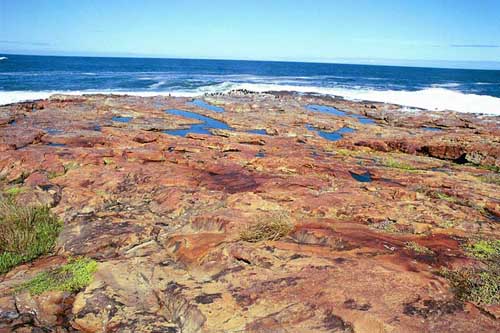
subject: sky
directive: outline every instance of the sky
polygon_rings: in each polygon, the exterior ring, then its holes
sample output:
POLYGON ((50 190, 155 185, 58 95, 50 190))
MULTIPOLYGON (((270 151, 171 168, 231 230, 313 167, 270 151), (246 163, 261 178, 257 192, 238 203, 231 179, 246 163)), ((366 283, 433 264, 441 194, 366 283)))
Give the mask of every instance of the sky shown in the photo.
POLYGON ((420 65, 441 64, 445 67, 500 68, 500 0, 318 0, 310 1, 288 0, 249 0, 245 1, 205 0, 148 0, 136 1, 114 0, 0 0, 0 53, 21 54, 110 56, 144 56, 157 57, 235 59, 420 65))

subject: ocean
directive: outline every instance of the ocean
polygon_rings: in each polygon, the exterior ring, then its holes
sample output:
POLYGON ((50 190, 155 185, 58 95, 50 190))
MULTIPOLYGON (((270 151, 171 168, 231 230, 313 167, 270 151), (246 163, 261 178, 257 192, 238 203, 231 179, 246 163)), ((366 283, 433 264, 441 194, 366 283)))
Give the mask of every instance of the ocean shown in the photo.
POLYGON ((0 55, 0 105, 22 101, 45 98, 55 93, 77 94, 94 93, 110 93, 146 96, 162 95, 187 96, 198 96, 206 93, 225 92, 235 89, 245 89, 259 92, 271 90, 304 92, 341 96, 348 99, 385 102, 399 104, 409 111, 419 108, 431 110, 449 110, 500 115, 500 71, 493 70, 446 69, 387 66, 285 62, 216 60, 132 58, 36 56, 14 55, 0 55))

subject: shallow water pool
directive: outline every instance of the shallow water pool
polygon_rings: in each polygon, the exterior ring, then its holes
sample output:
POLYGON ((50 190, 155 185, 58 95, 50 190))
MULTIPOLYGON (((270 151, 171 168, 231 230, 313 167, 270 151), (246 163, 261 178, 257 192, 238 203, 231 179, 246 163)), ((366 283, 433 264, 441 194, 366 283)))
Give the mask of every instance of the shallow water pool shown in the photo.
POLYGON ((213 105, 208 103, 204 101, 199 99, 196 99, 191 102, 189 102, 189 104, 197 106, 214 112, 223 112, 225 111, 224 108, 213 105))
POLYGON ((210 129, 214 129, 231 130, 232 128, 226 124, 222 122, 209 117, 204 116, 196 113, 182 110, 175 109, 165 110, 166 113, 183 117, 198 120, 203 122, 200 124, 196 124, 190 125, 188 129, 167 130, 162 132, 167 134, 186 137, 186 135, 191 133, 211 135, 210 129))

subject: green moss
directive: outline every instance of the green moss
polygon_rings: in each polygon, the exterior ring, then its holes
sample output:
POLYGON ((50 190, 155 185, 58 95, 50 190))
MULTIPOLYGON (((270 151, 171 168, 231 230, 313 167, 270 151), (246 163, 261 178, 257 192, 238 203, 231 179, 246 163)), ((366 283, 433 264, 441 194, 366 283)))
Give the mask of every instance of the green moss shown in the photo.
POLYGON ((414 252, 417 254, 427 255, 431 255, 435 253, 434 252, 428 248, 424 246, 422 246, 415 242, 408 242, 404 244, 406 249, 414 252))
POLYGON ((437 222, 437 226, 441 228, 451 228, 455 226, 456 224, 456 222, 448 220, 445 221, 437 222))
POLYGON ((269 240, 273 241, 278 240, 287 235, 292 230, 292 226, 289 222, 287 217, 283 215, 278 215, 250 226, 244 231, 240 234, 240 238, 245 241, 250 242, 257 242, 262 241, 269 240))
POLYGON ((447 278, 456 297, 462 300, 469 301, 479 304, 487 304, 496 305, 500 304, 500 240, 481 240, 465 245, 466 252, 471 256, 481 261, 481 266, 452 271, 446 270, 440 274, 447 278))
POLYGON ((403 163, 396 160, 391 157, 390 157, 383 160, 383 165, 391 168, 395 168, 409 171, 413 171, 417 169, 408 164, 403 163))
POLYGON ((491 165, 480 165, 479 168, 480 168, 494 172, 499 173, 500 173, 500 168, 499 166, 491 165))
POLYGON ((63 165, 65 172, 67 172, 71 170, 74 170, 80 168, 80 164, 76 162, 70 162, 63 165))
POLYGON ((38 295, 48 291, 61 291, 76 292, 83 289, 92 282, 94 273, 97 269, 97 262, 87 258, 80 258, 72 260, 68 263, 62 266, 47 272, 40 273, 35 277, 29 281, 17 287, 16 291, 20 292, 25 290, 29 291, 31 295, 38 295))
POLYGON ((354 152, 351 150, 346 149, 342 148, 340 148, 335 150, 335 153, 342 156, 352 156, 354 152))
POLYGON ((108 196, 108 192, 107 192, 103 190, 99 190, 99 189, 94 192, 99 196, 104 197, 108 196))
POLYGON ((491 171, 496 173, 500 173, 500 167, 495 165, 483 165, 472 163, 466 163, 461 166, 463 166, 474 167, 485 170, 491 171))
POLYGON ((65 171, 61 172, 51 171, 50 170, 47 174, 48 179, 53 179, 64 175, 65 173, 65 171))
POLYGON ((465 249, 469 255, 478 259, 483 260, 491 260, 500 259, 500 240, 479 240, 479 241, 466 245, 465 249))
POLYGON ((105 165, 109 165, 114 163, 113 159, 107 158, 103 158, 103 162, 105 165))
POLYGON ((26 191, 25 190, 25 189, 21 187, 15 186, 13 186, 4 191, 4 194, 9 196, 14 197, 26 191))
POLYGON ((15 203, 13 199, 9 198, 0 198, 0 274, 6 273, 16 265, 33 260, 39 256, 50 252, 53 248, 58 235, 62 226, 58 220, 50 211, 48 207, 38 206, 21 206, 15 203))
POLYGON ((450 202, 454 202, 456 201, 455 198, 451 196, 444 193, 438 192, 434 192, 435 197, 442 200, 450 202))
POLYGON ((478 209, 471 203, 461 199, 454 196, 448 195, 448 194, 437 191, 431 191, 430 193, 429 191, 429 195, 438 199, 446 201, 450 203, 452 203, 478 209))
POLYGON ((478 269, 472 268, 467 268, 456 271, 451 271, 447 270, 441 271, 441 275, 448 279, 453 292, 458 299, 465 301, 470 301, 479 304, 486 304, 495 305, 500 304, 500 264, 493 262, 488 264, 485 268, 478 269))

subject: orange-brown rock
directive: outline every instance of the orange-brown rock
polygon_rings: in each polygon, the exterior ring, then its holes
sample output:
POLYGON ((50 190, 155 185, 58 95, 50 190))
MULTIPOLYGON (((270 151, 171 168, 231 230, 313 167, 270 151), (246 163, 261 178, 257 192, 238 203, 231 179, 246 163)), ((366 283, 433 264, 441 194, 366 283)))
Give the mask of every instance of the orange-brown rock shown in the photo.
POLYGON ((500 326, 494 307, 456 300, 447 281, 435 271, 475 264, 462 248, 468 239, 480 237, 498 238, 500 142, 500 118, 448 112, 402 112, 398 106, 378 103, 354 102, 332 97, 278 93, 257 94, 236 91, 228 94, 203 97, 208 102, 223 107, 226 112, 216 113, 190 104, 188 98, 160 97, 149 98, 99 95, 79 96, 54 96, 46 100, 0 107, 0 191, 19 187, 18 201, 48 205, 65 222, 53 254, 15 268, 0 278, 0 332, 371 332, 497 332, 500 326), (13 292, 16 286, 74 256, 88 256, 100 262, 92 284, 77 293, 48 292, 38 296, 13 292), (232 129, 215 129, 209 134, 191 133, 184 137, 167 134, 170 129, 186 129, 200 121, 164 113, 169 109, 178 109, 197 113, 225 123, 232 129), (280 220, 290 224, 290 233, 279 239, 251 243, 241 240, 241 233, 254 225, 280 220), (307 110, 309 104, 329 105, 348 112, 351 116, 338 116, 307 110), (332 142, 321 136, 346 127, 356 130, 332 142), (406 246, 411 242, 430 251, 418 254, 406 246), (374 123, 362 123, 354 115, 372 118, 374 123))

